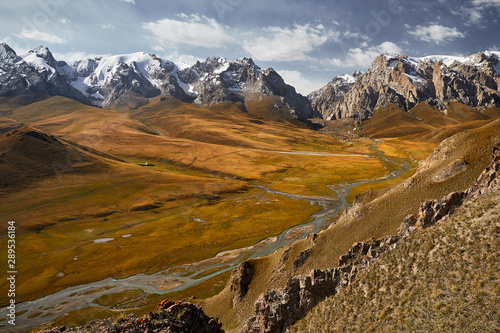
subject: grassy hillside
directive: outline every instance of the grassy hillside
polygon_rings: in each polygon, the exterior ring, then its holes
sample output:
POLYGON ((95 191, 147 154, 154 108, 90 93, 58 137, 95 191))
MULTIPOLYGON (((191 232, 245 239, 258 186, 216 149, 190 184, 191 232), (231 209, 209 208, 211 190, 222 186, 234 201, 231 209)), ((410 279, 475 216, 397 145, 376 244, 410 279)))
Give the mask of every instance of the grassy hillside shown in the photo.
POLYGON ((64 142, 42 132, 29 127, 24 128, 10 132, 0 137, 0 179, 1 195, 17 191, 36 182, 70 171, 79 174, 92 174, 105 171, 114 158, 108 155, 108 159, 97 152, 93 152, 89 149, 85 150, 77 146, 64 142))
POLYGON ((23 127, 24 126, 20 123, 14 120, 0 116, 0 135, 11 131, 21 127, 23 127))
POLYGON ((425 132, 433 129, 433 127, 422 122, 408 113, 391 104, 386 107, 374 111, 373 116, 364 123, 362 129, 362 134, 374 138, 383 138, 400 137, 413 134, 425 132))
POLYGON ((500 218, 498 208, 500 201, 500 190, 462 206, 449 220, 429 229, 419 232, 400 242, 396 248, 383 254, 380 259, 359 274, 351 285, 319 305, 309 314, 292 327, 291 332, 359 332, 363 331, 378 332, 496 332, 499 327, 500 308, 498 302, 500 294, 500 275, 498 253, 500 246, 500 218))
POLYGON ((444 141, 434 154, 421 164, 417 173, 403 183, 392 188, 383 195, 348 211, 338 222, 319 234, 313 242, 309 239, 297 242, 287 249, 283 249, 267 257, 253 261, 255 272, 248 294, 238 308, 233 308, 231 301, 231 293, 228 287, 219 295, 205 302, 204 307, 207 313, 221 317, 228 330, 235 329, 253 313, 253 305, 258 296, 265 290, 282 286, 290 276, 307 273, 312 269, 322 269, 338 266, 338 257, 343 254, 356 242, 393 235, 407 214, 417 213, 419 206, 424 200, 441 198, 451 192, 468 188, 489 163, 490 148, 500 140, 500 119, 485 126, 456 135, 444 141), (466 170, 446 177, 437 177, 443 169, 449 168, 455 161, 465 161, 468 165, 466 170), (293 271, 293 263, 300 252, 311 249, 310 257, 298 271, 293 271))

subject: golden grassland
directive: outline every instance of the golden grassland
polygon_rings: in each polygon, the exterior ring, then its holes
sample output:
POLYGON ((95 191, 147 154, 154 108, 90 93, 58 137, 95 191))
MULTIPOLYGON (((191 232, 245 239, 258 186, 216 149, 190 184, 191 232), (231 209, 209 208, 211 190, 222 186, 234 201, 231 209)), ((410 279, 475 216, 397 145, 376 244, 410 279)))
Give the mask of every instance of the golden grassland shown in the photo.
MULTIPOLYGON (((305 223, 320 207, 305 201, 295 200, 252 188, 250 183, 232 178, 237 176, 258 180, 265 184, 272 184, 271 174, 284 170, 299 169, 306 185, 322 166, 351 163, 345 159, 325 158, 325 162, 316 156, 278 154, 268 150, 293 150, 295 145, 317 150, 341 153, 344 145, 334 139, 309 130, 284 123, 267 123, 238 109, 238 105, 219 106, 214 110, 196 107, 172 100, 154 101, 148 106, 154 110, 136 110, 136 116, 147 123, 132 118, 126 113, 89 107, 61 97, 55 97, 14 110, 11 117, 59 138, 62 164, 65 156, 64 147, 72 147, 87 159, 87 152, 77 147, 81 145, 94 147, 92 158, 108 168, 82 173, 71 167, 61 174, 42 179, 31 178, 28 189, 11 193, 1 199, 0 216, 18 221, 19 230, 18 241, 27 245, 19 249, 21 260, 17 269, 25 278, 17 285, 21 300, 33 299, 64 288, 109 277, 123 277, 142 272, 150 273, 183 263, 193 262, 208 258, 221 251, 248 246, 297 224, 305 223), (100 244, 92 241, 104 238, 115 238, 112 242, 100 244), (151 167, 137 166, 147 161, 156 165, 151 167), (119 156, 124 162, 113 160, 112 156, 119 156), (129 238, 121 237, 132 233, 129 238), (159 119, 146 119, 155 116, 159 119), (141 261, 136 260, 139 253, 141 261)), ((328 170, 333 175, 323 183, 335 182, 335 173, 347 169, 338 167, 328 170)), ((350 167, 354 179, 357 169, 364 169, 363 160, 350 167)), ((50 160, 44 162, 43 155, 34 163, 47 164, 50 172, 50 160)), ((53 147, 44 145, 36 148, 42 152, 53 147)), ((333 192, 323 188, 323 194, 332 196, 333 192)), ((387 171, 379 166, 378 172, 383 174, 387 171)))
MULTIPOLYGON (((57 192, 44 192, 50 201, 31 202, 28 212, 12 213, 15 207, 21 206, 16 198, 2 206, 2 214, 9 212, 8 218, 19 222, 20 228, 17 241, 25 246, 19 248, 19 255, 22 259, 17 266, 19 273, 24 277, 17 287, 21 299, 32 299, 71 286, 99 280, 109 277, 119 278, 142 272, 150 273, 180 264, 199 261, 212 256, 221 251, 252 245, 269 235, 277 234, 290 227, 307 221, 310 215, 319 210, 320 206, 312 206, 308 202, 293 200, 282 196, 272 195, 256 189, 240 194, 225 194, 219 193, 220 197, 214 199, 198 197, 198 193, 218 194, 209 187, 217 188, 223 184, 206 184, 200 189, 192 188, 191 199, 188 190, 193 186, 189 179, 184 187, 175 178, 169 192, 168 184, 152 177, 139 182, 133 178, 130 183, 117 186, 111 179, 109 185, 102 182, 97 186, 70 187, 66 193, 57 188, 57 192), (132 207, 148 205, 157 202, 163 203, 159 208, 144 211, 130 211, 132 207), (115 238, 111 243, 95 244, 94 239, 115 238), (48 221, 44 223, 23 226, 22 221, 48 221), (120 196, 120 201, 116 200, 116 192, 132 194, 120 196), (172 200, 176 193, 181 195, 180 199, 172 200), (246 236, 241 238, 241 230, 246 230, 246 236), (108 216, 100 217, 111 211, 117 211, 108 216), (156 198, 151 198, 147 193, 155 193, 156 198), (142 260, 136 260, 139 253, 142 260), (130 234, 128 238, 121 237, 130 234)), ((241 184, 233 184, 223 190, 232 191, 241 189, 241 184)))

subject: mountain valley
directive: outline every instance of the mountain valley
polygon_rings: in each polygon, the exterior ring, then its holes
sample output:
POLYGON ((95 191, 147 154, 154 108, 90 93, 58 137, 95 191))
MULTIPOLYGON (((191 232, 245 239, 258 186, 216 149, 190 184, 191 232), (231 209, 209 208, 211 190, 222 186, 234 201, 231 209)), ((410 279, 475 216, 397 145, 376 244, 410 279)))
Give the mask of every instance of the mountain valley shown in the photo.
MULTIPOLYGON (((483 52, 467 57, 434 56, 419 58, 387 54, 377 57, 367 72, 341 76, 307 97, 300 95, 271 68, 263 70, 247 57, 233 61, 214 57, 185 68, 146 53, 90 58, 70 64, 56 60, 47 48, 41 47, 21 56, 4 43, 0 47, 0 215, 4 221, 17 221, 18 321, 16 331, 81 326, 93 319, 148 314, 163 300, 181 300, 198 305, 210 317, 218 318, 225 332, 262 332, 342 330, 350 319, 361 330, 384 330, 377 322, 389 318, 394 331, 418 327, 419 306, 428 312, 436 308, 444 330, 467 330, 467 321, 455 319, 461 312, 451 305, 447 311, 439 295, 411 306, 403 296, 415 291, 399 282, 395 272, 425 291, 426 282, 413 282, 421 276, 437 289, 439 277, 451 274, 457 265, 443 265, 448 245, 456 262, 464 252, 469 263, 484 259, 489 268, 478 265, 443 288, 442 297, 451 302, 465 301, 478 324, 472 327, 493 331, 497 307, 492 300, 498 297, 498 246, 494 241, 500 226, 495 214, 498 192, 496 185, 480 192, 476 181, 485 169, 498 167, 490 158, 500 140, 500 53, 483 52), (360 242, 387 240, 398 233, 407 216, 422 213, 422 204, 472 187, 479 194, 433 227, 414 230, 364 266, 351 271, 339 288, 313 289, 323 271, 343 268, 338 260, 360 242), (473 302, 467 288, 455 285, 471 278, 477 270, 483 277, 470 281, 487 287, 473 302), (340 319, 339 308, 357 315, 340 319), (481 317, 479 307, 492 307, 487 316, 481 317), (401 259, 419 257, 413 267, 401 259), (475 242, 489 254, 474 251, 475 242), (331 318, 331 327, 320 318, 331 318), (447 323, 445 313, 454 314, 447 323), (293 316, 285 314, 297 307, 293 316), (396 289, 404 291, 398 299, 396 289)), ((186 303, 167 303, 146 320, 157 320, 175 306, 190 308, 186 303)), ((1 307, 9 304, 5 294, 0 296, 1 307)), ((430 328, 437 322, 430 319, 422 327, 430 328)), ((7 248, 0 248, 0 255, 7 256, 7 248)), ((3 225, 1 239, 8 238, 3 225)), ((131 322, 145 323, 134 316, 131 322)))

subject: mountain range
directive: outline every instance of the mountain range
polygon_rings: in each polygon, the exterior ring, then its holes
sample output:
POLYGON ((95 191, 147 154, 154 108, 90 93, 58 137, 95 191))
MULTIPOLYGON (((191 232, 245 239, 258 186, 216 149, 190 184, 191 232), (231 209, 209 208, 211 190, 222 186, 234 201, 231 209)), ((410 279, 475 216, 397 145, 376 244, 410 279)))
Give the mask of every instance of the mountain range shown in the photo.
POLYGON ((263 70, 248 57, 231 61, 218 57, 210 57, 189 67, 180 67, 172 62, 143 52, 78 60, 71 63, 56 60, 48 48, 41 46, 23 55, 19 55, 3 42, 0 46, 0 96, 9 96, 27 91, 53 96, 60 95, 94 106, 127 105, 132 108, 147 103, 148 99, 161 95, 173 97, 182 101, 205 106, 221 103, 225 101, 237 102, 260 101, 270 97, 278 97, 273 100, 275 109, 285 108, 288 114, 297 119, 304 120, 315 117, 328 119, 354 118, 363 121, 371 116, 376 108, 391 103, 407 111, 420 102, 424 102, 445 112, 447 108, 447 101, 455 101, 479 109, 500 105, 500 52, 485 51, 465 57, 449 56, 431 56, 414 58, 403 55, 383 54, 376 58, 366 73, 360 71, 336 77, 324 87, 304 97, 291 86, 285 83, 282 77, 272 68, 263 70))
POLYGON ((49 95, 61 95, 94 106, 105 107, 115 104, 126 104, 137 98, 147 99, 161 95, 173 97, 182 101, 207 106, 227 101, 261 100, 272 95, 278 97, 278 102, 287 108, 294 118, 303 120, 316 116, 307 98, 297 93, 294 88, 286 84, 279 74, 272 69, 263 70, 254 63, 252 59, 244 58, 229 62, 225 59, 212 57, 187 68, 180 68, 172 62, 143 52, 81 60, 69 64, 63 61, 57 61, 48 48, 41 46, 21 56, 6 44, 0 44, 0 96, 16 94, 27 91, 49 95))

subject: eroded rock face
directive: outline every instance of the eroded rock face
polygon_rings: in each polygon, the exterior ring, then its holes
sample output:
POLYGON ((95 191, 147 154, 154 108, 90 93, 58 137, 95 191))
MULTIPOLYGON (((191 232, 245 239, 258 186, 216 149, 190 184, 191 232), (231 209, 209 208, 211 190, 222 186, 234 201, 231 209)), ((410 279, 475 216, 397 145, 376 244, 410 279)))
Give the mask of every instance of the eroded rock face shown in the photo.
POLYGON ((286 332, 288 327, 303 317, 315 306, 323 300, 349 285, 359 271, 368 265, 384 251, 400 239, 396 235, 379 240, 373 240, 366 242, 355 243, 347 253, 339 258, 339 267, 324 270, 314 269, 307 275, 299 275, 288 280, 286 287, 275 290, 271 289, 260 295, 254 305, 256 314, 246 322, 243 332, 254 333, 286 332))
POLYGON ((406 236, 419 229, 424 229, 434 225, 440 221, 447 218, 459 207, 468 200, 472 199, 489 191, 496 187, 500 186, 500 143, 493 147, 491 161, 490 165, 484 170, 478 178, 473 186, 465 191, 452 192, 442 199, 425 201, 420 206, 418 215, 409 215, 404 221, 398 231, 398 236, 406 236))
POLYGON ((254 272, 253 271, 253 266, 247 261, 245 261, 232 271, 230 283, 231 287, 231 292, 233 296, 233 305, 236 307, 238 304, 248 292, 248 287, 252 280, 254 272))
POLYGON ((159 332, 185 333, 186 332, 209 333, 223 333, 222 324, 216 319, 209 317, 198 307, 189 303, 177 301, 163 301, 158 305, 156 313, 141 317, 131 315, 118 321, 112 318, 101 320, 92 321, 84 326, 70 329, 66 329, 66 327, 59 327, 42 332, 49 333, 69 332, 90 333, 100 332, 117 333, 148 332, 152 333, 159 332))
MULTIPOLYGON (((307 98, 311 101, 311 105, 314 110, 323 115, 330 114, 336 104, 343 100, 344 96, 350 91, 357 79, 365 73, 360 71, 356 71, 350 75, 344 75, 336 77, 332 81, 322 88, 309 94, 307 98)), ((342 118, 342 116, 338 114, 333 114, 331 118, 336 119, 342 118)))
POLYGON ((500 106, 500 93, 499 89, 500 77, 500 59, 498 54, 489 52, 481 53, 453 61, 453 57, 433 58, 411 58, 406 56, 392 55, 387 54, 377 57, 366 73, 357 77, 354 83, 350 85, 336 85, 337 78, 322 89, 309 95, 314 110, 321 113, 328 120, 350 117, 356 119, 363 120, 369 117, 375 109, 391 102, 404 110, 409 110, 420 102, 426 101, 429 105, 445 111, 447 107, 445 101, 457 101, 472 107, 481 108, 492 106, 500 106))

